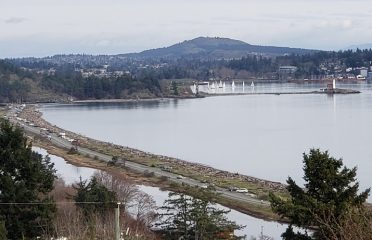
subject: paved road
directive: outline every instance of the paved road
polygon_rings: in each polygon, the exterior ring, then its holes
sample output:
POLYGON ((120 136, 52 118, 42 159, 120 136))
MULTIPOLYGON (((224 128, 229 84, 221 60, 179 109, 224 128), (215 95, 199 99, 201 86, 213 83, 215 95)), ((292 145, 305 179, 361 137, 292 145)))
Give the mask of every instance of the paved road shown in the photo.
MULTIPOLYGON (((172 181, 181 184, 186 184, 191 186, 200 187, 202 188, 207 186, 206 184, 196 180, 186 177, 179 178, 181 177, 176 174, 161 170, 161 168, 151 167, 133 162, 129 161, 125 161, 125 166, 130 169, 141 173, 148 172, 153 172, 157 176, 164 176, 168 177, 172 181)), ((230 199, 248 203, 253 204, 264 206, 270 206, 269 202, 260 200, 253 197, 247 194, 228 191, 227 189, 216 187, 215 191, 225 197, 230 199)), ((31 133, 37 135, 41 135, 41 130, 37 127, 30 126, 12 117, 15 113, 12 109, 7 115, 10 120, 14 123, 22 126, 25 132, 31 133)), ((78 152, 83 155, 88 155, 92 157, 95 157, 106 162, 112 161, 112 156, 111 156, 96 152, 86 148, 78 147, 78 152)), ((72 143, 54 134, 50 134, 48 138, 51 144, 64 148, 69 149, 73 147, 72 143)))

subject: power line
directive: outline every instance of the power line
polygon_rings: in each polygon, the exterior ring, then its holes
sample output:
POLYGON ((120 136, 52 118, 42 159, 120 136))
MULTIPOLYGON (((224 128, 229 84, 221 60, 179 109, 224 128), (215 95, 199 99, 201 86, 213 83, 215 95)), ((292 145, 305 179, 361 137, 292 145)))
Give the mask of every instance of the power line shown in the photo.
POLYGON ((60 204, 101 204, 108 203, 117 204, 117 202, 2 202, 0 205, 43 205, 60 204))

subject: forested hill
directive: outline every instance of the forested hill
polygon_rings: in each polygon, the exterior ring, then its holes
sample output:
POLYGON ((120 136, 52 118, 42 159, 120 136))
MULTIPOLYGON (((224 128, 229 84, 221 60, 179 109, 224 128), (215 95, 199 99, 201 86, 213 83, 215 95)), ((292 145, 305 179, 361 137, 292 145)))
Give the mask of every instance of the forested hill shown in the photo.
POLYGON ((138 77, 127 75, 104 77, 93 76, 83 77, 81 73, 76 71, 74 67, 69 65, 64 65, 58 68, 54 69, 53 73, 29 69, 24 69, 16 66, 6 61, 0 60, 0 103, 17 102, 55 102, 68 101, 72 98, 77 100, 96 99, 129 98, 141 98, 158 97, 162 96, 162 91, 158 79, 149 75, 145 75, 138 77))
POLYGON ((302 55, 317 52, 313 50, 297 48, 282 47, 253 45, 237 40, 226 38, 199 37, 194 39, 185 41, 168 47, 148 50, 139 53, 129 54, 123 54, 122 56, 132 57, 153 58, 173 58, 188 57, 216 59, 225 58, 223 59, 240 58, 249 55, 280 56, 278 55, 295 54, 302 55))
POLYGON ((31 89, 31 84, 29 83, 31 79, 31 75, 27 73, 22 71, 15 66, 0 59, 0 102, 10 102, 19 101, 23 100, 27 96, 31 89))

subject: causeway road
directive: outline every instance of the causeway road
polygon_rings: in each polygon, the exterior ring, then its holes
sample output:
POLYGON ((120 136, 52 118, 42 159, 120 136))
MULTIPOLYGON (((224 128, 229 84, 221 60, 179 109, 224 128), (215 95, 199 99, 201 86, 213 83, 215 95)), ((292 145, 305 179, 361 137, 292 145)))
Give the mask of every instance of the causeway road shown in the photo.
MULTIPOLYGON (((203 188, 209 187, 208 185, 197 180, 175 174, 161 169, 157 167, 152 167, 145 165, 129 161, 125 161, 125 167, 129 169, 140 173, 151 172, 156 176, 160 177, 163 176, 167 177, 169 180, 179 184, 185 184, 196 187, 203 188)), ((55 134, 51 133, 46 136, 42 134, 42 130, 38 127, 27 124, 12 117, 8 115, 8 119, 15 124, 19 125, 24 129, 25 133, 29 133, 40 136, 47 137, 52 145, 63 148, 70 149, 75 146, 69 141, 55 134)), ((265 207, 269 207, 270 203, 266 201, 260 200, 256 198, 248 193, 240 193, 223 188, 219 187, 214 187, 215 191, 224 197, 228 199, 256 205, 265 207)), ((83 155, 88 155, 93 158, 107 162, 112 161, 112 156, 104 154, 86 148, 76 147, 78 152, 83 155)))

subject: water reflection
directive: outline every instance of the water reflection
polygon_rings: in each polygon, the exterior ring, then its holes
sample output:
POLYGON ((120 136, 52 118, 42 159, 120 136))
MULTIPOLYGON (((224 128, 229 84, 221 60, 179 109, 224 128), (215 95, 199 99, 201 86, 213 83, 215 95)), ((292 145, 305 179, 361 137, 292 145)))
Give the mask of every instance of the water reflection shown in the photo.
MULTIPOLYGON (((57 171, 56 173, 58 177, 61 177, 67 185, 70 185, 78 181, 79 181, 80 177, 84 180, 86 180, 90 178, 96 170, 91 168, 83 167, 78 167, 70 164, 65 161, 64 159, 54 155, 49 155, 52 163, 54 163, 54 167, 57 171)), ((41 148, 33 147, 32 149, 40 154, 44 156, 48 155, 47 151, 46 150, 41 148)))
POLYGON ((76 110, 85 110, 90 111, 106 109, 108 107, 119 110, 124 109, 130 110, 135 109, 143 108, 144 109, 154 109, 171 106, 176 108, 179 102, 179 99, 160 99, 156 100, 133 101, 115 102, 88 102, 84 103, 62 104, 46 104, 42 106, 49 111, 58 110, 69 108, 73 108, 76 110))
MULTIPOLYGON (((298 83, 300 82, 288 83, 267 83, 251 81, 253 82, 251 84, 247 84, 243 81, 235 82, 233 83, 229 81, 225 83, 225 87, 218 87, 221 85, 219 84, 199 85, 199 91, 211 94, 232 93, 273 93, 296 92, 302 92, 317 91, 322 88, 326 88, 327 82, 306 82, 298 83)), ((357 90, 363 90, 372 88, 367 82, 357 84, 348 82, 341 82, 337 81, 337 88, 351 88, 357 90)))
MULTIPOLYGON (((233 210, 228 214, 228 218, 238 223, 238 224, 246 226, 244 229, 237 231, 237 235, 247 235, 249 240, 250 235, 258 237, 263 227, 264 234, 270 236, 275 238, 273 239, 280 239, 281 233, 285 230, 286 226, 275 222, 270 222, 255 218, 241 213, 233 210)), ((84 180, 89 180, 97 170, 91 168, 83 167, 79 167, 69 164, 62 158, 53 155, 49 155, 53 163, 58 175, 64 180, 66 184, 72 184, 79 181, 80 177, 84 180)), ((152 196, 156 202, 156 206, 162 206, 164 202, 168 197, 168 191, 163 191, 156 187, 154 187, 139 185, 139 189, 144 192, 152 196)), ((39 153, 44 156, 48 155, 47 151, 41 148, 33 147, 33 150, 39 153)), ((227 209, 227 208, 219 205, 220 208, 227 209)))

